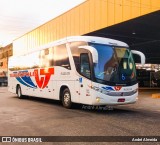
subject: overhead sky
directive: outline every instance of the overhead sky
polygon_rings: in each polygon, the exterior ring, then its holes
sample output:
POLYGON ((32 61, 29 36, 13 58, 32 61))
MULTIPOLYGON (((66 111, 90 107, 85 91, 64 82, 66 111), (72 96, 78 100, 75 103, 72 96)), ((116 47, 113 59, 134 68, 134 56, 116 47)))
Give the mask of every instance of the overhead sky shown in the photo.
POLYGON ((63 13, 76 6, 85 1, 86 0, 0 0, 0 46, 5 46, 9 44, 15 39, 28 32, 39 26, 52 19, 63 13))

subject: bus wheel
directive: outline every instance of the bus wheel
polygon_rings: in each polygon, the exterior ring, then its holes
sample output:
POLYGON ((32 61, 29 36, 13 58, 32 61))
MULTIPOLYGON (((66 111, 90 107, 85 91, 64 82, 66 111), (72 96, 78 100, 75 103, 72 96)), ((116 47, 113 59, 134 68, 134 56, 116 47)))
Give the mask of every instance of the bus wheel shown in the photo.
POLYGON ((72 105, 70 92, 68 88, 64 89, 62 97, 62 103, 64 107, 69 109, 70 107, 71 109, 71 105, 72 105))
POLYGON ((18 84, 17 89, 17 95, 19 99, 22 99, 23 97, 21 89, 21 88, 18 84))

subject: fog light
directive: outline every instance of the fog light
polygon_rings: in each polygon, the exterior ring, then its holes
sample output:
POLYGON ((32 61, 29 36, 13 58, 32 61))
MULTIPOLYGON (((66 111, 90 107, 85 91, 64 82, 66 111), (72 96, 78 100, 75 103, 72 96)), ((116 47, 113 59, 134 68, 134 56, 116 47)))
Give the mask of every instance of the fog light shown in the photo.
POLYGON ((100 102, 100 98, 98 97, 96 97, 96 101, 99 102, 100 102))

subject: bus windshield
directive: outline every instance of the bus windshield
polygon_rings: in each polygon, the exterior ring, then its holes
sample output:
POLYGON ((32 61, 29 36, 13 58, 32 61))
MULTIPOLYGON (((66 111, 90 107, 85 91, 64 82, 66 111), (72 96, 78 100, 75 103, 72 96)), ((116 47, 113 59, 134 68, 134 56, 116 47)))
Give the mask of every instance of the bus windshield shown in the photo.
POLYGON ((101 44, 90 43, 90 46, 94 47, 97 50, 98 54, 98 63, 95 63, 94 66, 94 70, 95 78, 106 82, 110 82, 116 84, 124 84, 128 83, 132 81, 136 81, 136 70, 135 65, 131 51, 127 48, 115 46, 112 46, 101 44))

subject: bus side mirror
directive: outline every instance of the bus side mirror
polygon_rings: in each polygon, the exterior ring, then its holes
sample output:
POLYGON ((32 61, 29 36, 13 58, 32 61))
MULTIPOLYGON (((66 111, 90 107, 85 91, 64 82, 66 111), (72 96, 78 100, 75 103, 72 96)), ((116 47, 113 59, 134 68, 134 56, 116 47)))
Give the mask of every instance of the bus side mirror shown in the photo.
POLYGON ((96 49, 94 47, 90 46, 80 46, 77 48, 84 49, 85 49, 91 52, 93 60, 93 63, 98 63, 98 53, 96 49))
POLYGON ((142 52, 135 50, 131 50, 132 53, 135 54, 139 55, 141 58, 141 64, 144 65, 145 63, 145 56, 142 52))

